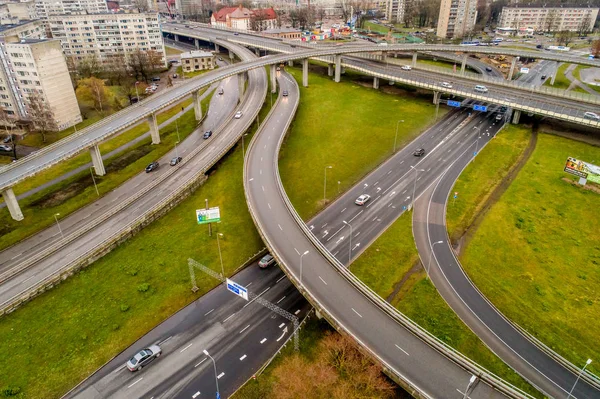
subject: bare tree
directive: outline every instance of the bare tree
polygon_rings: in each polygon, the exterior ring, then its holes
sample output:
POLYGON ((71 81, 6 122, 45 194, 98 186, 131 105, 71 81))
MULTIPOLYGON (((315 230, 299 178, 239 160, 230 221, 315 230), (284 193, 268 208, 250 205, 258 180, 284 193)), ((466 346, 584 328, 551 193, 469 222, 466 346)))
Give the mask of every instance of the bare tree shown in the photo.
POLYGON ((600 40, 594 40, 591 45, 591 53, 594 57, 598 57, 600 54, 600 40))
POLYGON ((14 125, 14 121, 13 121, 5 110, 5 109, 0 107, 0 122, 4 127, 6 132, 6 136, 10 138, 10 142, 12 146, 13 154, 13 159, 18 159, 17 156, 16 147, 15 136, 12 131, 14 125))
POLYGON ((147 82, 152 75, 164 68, 164 61, 162 55, 155 51, 144 51, 137 49, 128 55, 128 66, 133 73, 136 79, 141 79, 147 82))
POLYGON ((139 13, 147 12, 150 11, 149 2, 146 0, 133 0, 133 4, 136 9, 137 9, 139 13))
POLYGON ((94 55, 89 55, 82 59, 83 60, 74 61, 75 70, 78 79, 83 79, 88 78, 93 76, 98 77, 101 73, 103 69, 101 63, 96 54, 92 54, 94 55))
POLYGON ((578 33, 580 36, 584 36, 588 34, 591 30, 590 29, 590 25, 592 25, 592 22, 590 13, 586 13, 584 17, 582 19, 578 27, 578 33))
POLYGON ((568 31, 564 30, 566 31, 559 31, 556 37, 559 45, 566 46, 568 46, 572 41, 576 34, 576 32, 568 31))
POLYGON ((259 32, 265 29, 266 14, 265 13, 262 9, 256 9, 255 11, 254 9, 250 19, 250 29, 254 31, 259 32))
POLYGON ((28 116, 31 122, 31 128, 36 131, 39 132, 42 137, 42 142, 46 143, 46 135, 50 132, 58 131, 58 127, 54 117, 54 114, 50 107, 47 103, 43 95, 36 91, 29 94, 28 98, 27 111, 28 116))
POLYGON ((558 22, 559 18, 559 14, 557 10, 555 9, 550 9, 546 15, 543 25, 547 33, 553 32, 557 29, 556 26, 558 22))
POLYGON ((80 80, 76 92, 79 98, 84 101, 92 102, 94 109, 99 112, 103 112, 107 101, 107 91, 103 80, 93 77, 80 80))

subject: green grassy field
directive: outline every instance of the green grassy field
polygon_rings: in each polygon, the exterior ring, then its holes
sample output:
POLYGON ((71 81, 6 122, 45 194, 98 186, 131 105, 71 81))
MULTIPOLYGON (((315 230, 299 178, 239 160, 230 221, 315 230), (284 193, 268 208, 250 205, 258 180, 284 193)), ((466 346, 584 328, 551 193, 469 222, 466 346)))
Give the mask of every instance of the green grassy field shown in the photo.
MULTIPOLYGON (((300 106, 280 155, 280 168, 283 184, 299 214, 306 219, 315 214, 323 205, 324 167, 333 166, 327 173, 327 200, 331 199, 338 195, 338 183, 342 192, 349 188, 361 177, 391 155, 393 148, 397 120, 405 120, 400 123, 397 148, 404 146, 434 121, 435 107, 430 100, 412 97, 409 93, 404 96, 387 94, 350 82, 336 84, 329 77, 310 73, 308 88, 300 87, 300 106)), ((301 77, 301 71, 294 68, 287 68, 297 79, 301 77)))
MULTIPOLYGON (((498 203, 494 205, 484 220, 461 258, 462 264, 479 289, 507 316, 576 365, 582 365, 587 358, 600 359, 600 349, 597 344, 600 321, 596 316, 600 313, 600 251, 599 238, 600 224, 596 211, 600 198, 598 193, 581 189, 562 180, 568 176, 563 170, 566 159, 570 155, 593 163, 600 161, 600 148, 546 134, 540 134, 536 148, 530 159, 498 203)), ((600 374, 600 367, 592 363, 590 370, 600 374)))
MULTIPOLYGON (((0 350, 11 360, 0 362, 0 390, 10 387, 21 388, 23 397, 32 398, 59 397, 105 362, 176 311, 214 287, 217 281, 197 273, 199 292, 192 294, 186 259, 191 257, 209 267, 216 269, 220 268, 216 236, 208 237, 206 226, 198 226, 194 217, 196 208, 204 206, 204 199, 208 198, 211 205, 221 207, 222 223, 213 227, 225 235, 220 241, 225 270, 229 274, 263 246, 246 207, 242 181, 242 152, 238 145, 219 165, 208 181, 194 194, 159 220, 147 227, 135 237, 89 267, 11 314, 0 319, 0 350)), ((261 120, 265 117, 269 109, 266 105, 261 112, 261 120)))
POLYGON ((367 21, 366 22, 365 20, 363 29, 366 30, 372 30, 370 31, 386 34, 390 31, 390 28, 386 27, 382 25, 367 21))
POLYGON ((547 79, 544 84, 546 86, 554 87, 554 88, 566 90, 571 84, 570 80, 565 76, 565 72, 568 67, 571 64, 565 63, 560 65, 557 71, 555 80, 554 85, 551 85, 551 79, 547 79))
MULTIPOLYGON (((59 213, 63 217, 92 202, 97 198, 90 171, 86 170, 47 188, 20 201, 20 205, 25 218, 21 221, 14 221, 6 208, 0 211, 0 249, 7 247, 55 223, 53 215, 59 213)), ((150 137, 142 140, 132 147, 104 161, 107 172, 105 176, 95 178, 100 195, 107 193, 142 171, 146 165, 172 150, 177 139, 176 123, 174 122, 161 129, 161 145, 151 145, 150 137)), ((81 154, 66 162, 61 163, 16 186, 14 191, 17 195, 65 173, 89 162, 89 154, 81 154)), ((120 146, 144 133, 148 130, 148 125, 144 123, 100 145, 101 152, 105 153, 120 146)), ((190 109, 178 120, 179 134, 182 140, 190 134, 196 126, 194 111, 190 109)), ((207 106, 210 96, 206 97, 203 107, 207 106)))
MULTIPOLYGON (((440 67, 443 68, 452 70, 454 67, 455 63, 439 60, 433 61, 435 60, 429 60, 425 59, 421 60, 417 59, 417 65, 421 65, 425 67, 430 66, 440 67)), ((457 64, 457 70, 460 71, 461 64, 457 64)))
POLYGON ((530 129, 517 125, 507 125, 486 149, 480 153, 472 164, 463 171, 451 192, 458 192, 458 199, 450 200, 446 216, 449 235, 452 240, 460 238, 473 221, 475 217, 493 190, 507 173, 510 167, 514 164, 524 151, 530 139, 530 129))
POLYGON ((183 53, 183 51, 172 47, 166 46, 165 47, 165 51, 167 56, 172 55, 178 55, 182 53, 183 53))

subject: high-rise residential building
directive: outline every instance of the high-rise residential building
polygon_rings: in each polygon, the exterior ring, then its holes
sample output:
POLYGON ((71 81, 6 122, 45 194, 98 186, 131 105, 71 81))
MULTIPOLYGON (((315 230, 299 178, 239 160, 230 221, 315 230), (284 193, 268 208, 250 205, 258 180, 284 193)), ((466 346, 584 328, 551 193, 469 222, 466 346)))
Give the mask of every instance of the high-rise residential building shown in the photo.
POLYGON ((393 22, 400 23, 404 22, 405 4, 405 0, 388 0, 384 2, 379 2, 379 8, 385 7, 385 17, 388 21, 393 22))
POLYGON ((66 63, 59 41, 46 39, 20 39, 16 36, 0 37, 0 107, 8 114, 9 118, 16 120, 30 120, 28 98, 34 94, 50 109, 56 130, 64 129, 82 120, 79 108, 66 63))
POLYGON ((33 0, 19 2, 15 1, 4 2, 0 4, 0 25, 9 24, 15 24, 21 22, 19 21, 33 20, 37 18, 36 6, 33 0))
POLYGON ((564 31, 575 31, 583 33, 591 32, 598 16, 599 8, 582 7, 542 7, 520 6, 514 6, 510 7, 503 7, 499 20, 498 26, 504 28, 511 28, 517 30, 532 29, 535 31, 545 31, 549 32, 564 31))
POLYGON ((37 16, 43 18, 60 15, 88 13, 92 14, 95 13, 104 13, 108 12, 106 0, 35 0, 37 16))
POLYGON ((477 15, 477 0, 441 0, 437 31, 437 36, 444 38, 459 38, 463 37, 471 32, 475 26, 477 15))
POLYGON ((46 38, 46 31, 44 21, 40 20, 35 20, 31 21, 21 21, 17 23, 11 24, 4 24, 0 25, 0 36, 8 37, 11 36, 15 36, 21 39, 42 39, 46 38))
POLYGON ((60 39, 65 56, 70 57, 74 63, 95 55, 100 62, 109 62, 112 56, 120 56, 129 57, 132 53, 153 51, 160 56, 166 67, 166 57, 158 13, 102 13, 98 14, 68 15, 54 16, 48 17, 48 28, 53 38, 60 39))

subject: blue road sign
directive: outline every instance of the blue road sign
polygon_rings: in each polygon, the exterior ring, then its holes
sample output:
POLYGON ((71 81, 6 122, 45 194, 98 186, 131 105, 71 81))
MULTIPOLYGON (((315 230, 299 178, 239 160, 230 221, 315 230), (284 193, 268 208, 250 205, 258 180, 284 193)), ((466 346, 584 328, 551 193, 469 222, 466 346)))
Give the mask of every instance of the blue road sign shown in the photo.
POLYGON ((447 103, 448 106, 455 107, 461 107, 461 102, 458 101, 448 100, 447 103))
POLYGON ((248 292, 246 288, 240 285, 229 279, 226 280, 228 290, 241 297, 248 301, 248 292))
POLYGON ((220 394, 218 391, 216 394, 216 399, 220 399, 220 394))
POLYGON ((473 109, 477 111, 487 112, 487 106, 479 105, 475 105, 474 104, 473 109))

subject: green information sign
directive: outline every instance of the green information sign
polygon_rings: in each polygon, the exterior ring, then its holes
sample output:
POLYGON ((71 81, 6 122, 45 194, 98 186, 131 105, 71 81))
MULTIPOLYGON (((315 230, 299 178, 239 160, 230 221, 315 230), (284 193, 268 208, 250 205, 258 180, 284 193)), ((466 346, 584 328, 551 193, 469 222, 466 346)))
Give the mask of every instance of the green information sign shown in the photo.
POLYGON ((198 224, 203 224, 220 222, 220 211, 219 207, 212 207, 214 208, 196 210, 196 217, 198 224))

